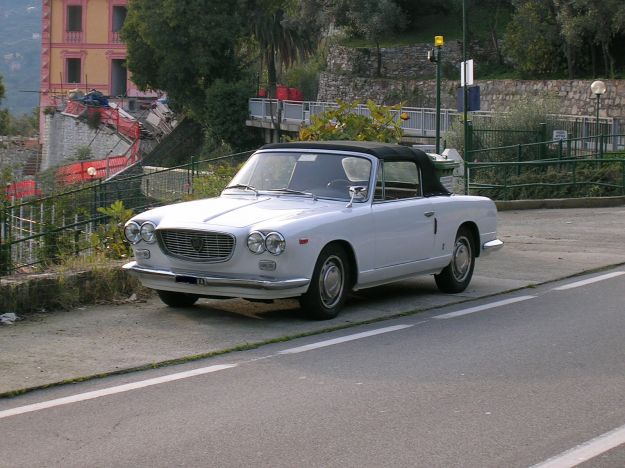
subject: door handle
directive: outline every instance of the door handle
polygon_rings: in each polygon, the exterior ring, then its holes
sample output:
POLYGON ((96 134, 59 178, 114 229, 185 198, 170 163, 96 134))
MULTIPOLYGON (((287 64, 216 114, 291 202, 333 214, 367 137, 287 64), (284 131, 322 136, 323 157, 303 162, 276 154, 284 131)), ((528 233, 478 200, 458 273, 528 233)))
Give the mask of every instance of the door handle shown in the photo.
POLYGON ((436 213, 433 211, 429 211, 424 213, 424 216, 429 217, 433 216, 436 213))

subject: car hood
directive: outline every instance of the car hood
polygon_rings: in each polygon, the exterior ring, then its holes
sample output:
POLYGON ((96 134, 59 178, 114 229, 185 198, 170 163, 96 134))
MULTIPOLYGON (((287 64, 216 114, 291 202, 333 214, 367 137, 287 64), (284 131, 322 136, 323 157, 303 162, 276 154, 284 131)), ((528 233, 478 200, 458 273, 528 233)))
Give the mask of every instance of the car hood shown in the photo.
POLYGON ((203 225, 224 226, 242 228, 270 220, 284 222, 295 219, 344 208, 346 203, 342 201, 314 200, 310 198, 288 196, 272 197, 265 196, 253 197, 246 197, 227 196, 171 205, 154 209, 137 216, 142 221, 152 220, 157 224, 159 228, 177 228, 203 225))

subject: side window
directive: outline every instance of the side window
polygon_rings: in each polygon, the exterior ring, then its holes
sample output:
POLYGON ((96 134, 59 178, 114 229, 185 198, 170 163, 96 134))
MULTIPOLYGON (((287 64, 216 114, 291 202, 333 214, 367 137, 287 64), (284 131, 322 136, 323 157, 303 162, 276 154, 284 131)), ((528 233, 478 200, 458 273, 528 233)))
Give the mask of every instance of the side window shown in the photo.
POLYGON ((421 197, 422 196, 420 172, 416 164, 411 161, 384 161, 381 165, 376 182, 376 186, 374 200, 383 201, 421 197))

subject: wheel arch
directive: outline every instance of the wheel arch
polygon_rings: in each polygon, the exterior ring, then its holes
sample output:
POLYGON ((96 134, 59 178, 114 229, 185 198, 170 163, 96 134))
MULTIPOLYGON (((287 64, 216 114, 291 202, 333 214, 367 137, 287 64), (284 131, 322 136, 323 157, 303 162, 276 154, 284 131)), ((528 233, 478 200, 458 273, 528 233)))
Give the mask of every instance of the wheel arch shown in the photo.
POLYGON ((349 263, 350 283, 349 285, 350 289, 357 283, 358 275, 357 261, 356 257, 355 252, 352 245, 348 241, 339 239, 328 242, 322 250, 331 245, 335 245, 340 246, 344 250, 348 257, 349 263))
POLYGON ((466 228, 470 232, 471 236, 471 240, 474 252, 475 252, 475 257, 479 257, 481 252, 480 240, 480 236, 479 229, 475 222, 471 221, 466 221, 459 226, 458 230, 459 232, 462 228, 466 228))

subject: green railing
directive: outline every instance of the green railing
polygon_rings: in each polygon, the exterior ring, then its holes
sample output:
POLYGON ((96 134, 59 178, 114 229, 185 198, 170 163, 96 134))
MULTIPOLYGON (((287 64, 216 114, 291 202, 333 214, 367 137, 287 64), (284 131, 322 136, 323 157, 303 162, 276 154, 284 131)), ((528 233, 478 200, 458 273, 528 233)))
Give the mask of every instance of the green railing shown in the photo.
POLYGON ((135 167, 137 174, 108 181, 91 183, 76 189, 33 200, 11 204, 6 201, 0 203, 0 276, 20 272, 27 272, 41 265, 52 264, 67 256, 91 255, 97 247, 94 243, 94 234, 102 231, 101 226, 109 222, 109 217, 98 209, 110 207, 115 201, 122 201, 125 208, 131 208, 135 214, 160 205, 199 198, 222 188, 232 170, 226 171, 228 176, 218 177, 222 168, 236 166, 246 160, 252 151, 202 160, 193 160, 189 163, 171 168, 135 167), (204 180, 211 180, 208 187, 204 180))
POLYGON ((465 173, 468 186, 467 193, 473 195, 484 195, 496 200, 538 199, 553 198, 576 198, 598 196, 625 196, 625 156, 620 158, 590 159, 563 159, 523 162, 474 162, 465 164, 465 173))
POLYGON ((585 157, 592 156, 600 151, 625 149, 625 139, 617 132, 611 132, 609 123, 600 121, 598 125, 594 122, 559 119, 540 124, 533 130, 516 130, 492 128, 484 128, 485 122, 469 122, 467 127, 468 137, 468 143, 467 160, 483 162, 488 161, 527 161, 553 158, 557 151, 566 152, 568 157, 585 157), (549 140, 550 136, 558 133, 566 137, 561 140, 549 140), (562 141, 562 148, 557 147, 558 141, 562 141))

